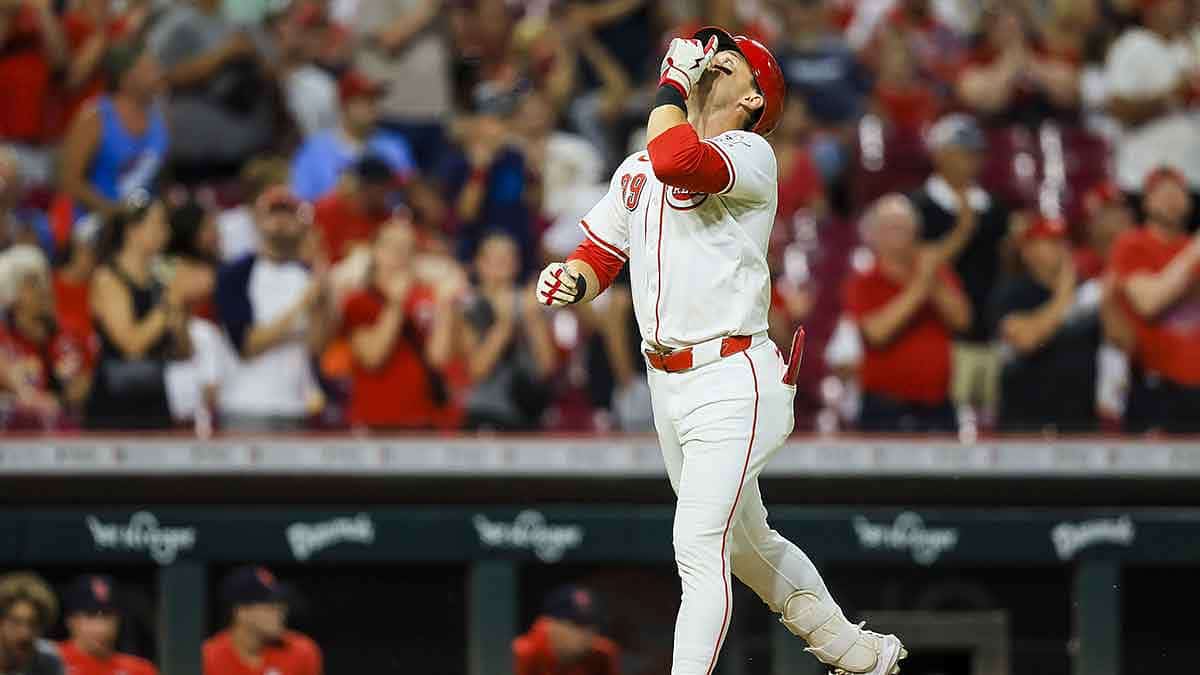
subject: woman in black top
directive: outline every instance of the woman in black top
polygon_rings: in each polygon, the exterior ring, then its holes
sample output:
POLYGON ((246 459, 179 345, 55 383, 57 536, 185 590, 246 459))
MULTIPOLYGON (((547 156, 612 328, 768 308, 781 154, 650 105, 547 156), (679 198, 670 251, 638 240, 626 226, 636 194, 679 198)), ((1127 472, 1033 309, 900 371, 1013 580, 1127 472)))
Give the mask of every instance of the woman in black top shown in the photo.
POLYGON ((188 298, 191 275, 175 274, 165 289, 154 268, 169 238, 168 215, 163 204, 145 197, 127 206, 108 219, 97 251, 100 262, 91 284, 90 305, 101 347, 96 375, 86 408, 85 425, 93 429, 168 429, 172 423, 168 405, 164 374, 167 360, 190 357, 191 346, 188 337, 184 304, 188 298))

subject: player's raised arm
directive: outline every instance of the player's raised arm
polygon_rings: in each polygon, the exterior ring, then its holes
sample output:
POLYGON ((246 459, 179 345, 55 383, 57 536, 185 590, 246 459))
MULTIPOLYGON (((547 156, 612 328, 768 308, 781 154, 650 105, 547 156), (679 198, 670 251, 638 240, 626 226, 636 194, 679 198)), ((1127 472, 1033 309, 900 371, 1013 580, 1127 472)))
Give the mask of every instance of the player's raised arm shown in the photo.
POLYGON ((708 28, 699 30, 692 39, 673 39, 661 65, 659 87, 647 126, 647 150, 656 177, 665 184, 696 193, 726 195, 740 188, 741 194, 731 196, 761 201, 775 188, 776 171, 774 155, 761 137, 772 132, 781 114, 785 86, 779 66, 764 45, 744 36, 734 37, 720 29, 708 28), (744 136, 760 136, 750 141, 744 136))

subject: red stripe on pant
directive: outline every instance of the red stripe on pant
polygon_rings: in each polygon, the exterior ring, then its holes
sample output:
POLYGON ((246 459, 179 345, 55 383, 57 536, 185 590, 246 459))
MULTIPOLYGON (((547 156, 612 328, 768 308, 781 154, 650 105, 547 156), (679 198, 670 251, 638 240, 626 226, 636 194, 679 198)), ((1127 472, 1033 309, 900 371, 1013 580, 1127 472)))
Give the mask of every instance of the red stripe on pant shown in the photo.
POLYGON ((737 491, 723 533, 721 554, 722 566, 722 578, 724 585, 725 606, 722 625, 720 629, 710 662, 706 670, 706 675, 711 675, 724 639, 730 616, 730 601, 729 574, 726 569, 726 557, 725 553, 732 521, 735 517, 750 459, 756 431, 759 399, 759 393, 755 368, 747 351, 742 351, 750 367, 755 393, 755 398, 751 434, 747 448, 746 455, 737 491))

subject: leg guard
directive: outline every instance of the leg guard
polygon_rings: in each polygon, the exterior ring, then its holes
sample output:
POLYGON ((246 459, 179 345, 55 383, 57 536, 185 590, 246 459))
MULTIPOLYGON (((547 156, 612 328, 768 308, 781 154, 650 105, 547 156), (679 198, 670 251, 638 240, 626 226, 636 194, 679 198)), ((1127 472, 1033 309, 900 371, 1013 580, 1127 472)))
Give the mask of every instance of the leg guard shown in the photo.
POLYGON ((848 673, 872 673, 878 664, 883 643, 879 635, 862 629, 862 624, 855 625, 849 622, 839 608, 831 602, 823 602, 815 595, 807 591, 799 590, 790 595, 784 605, 780 620, 792 633, 805 640, 809 646, 805 649, 825 664, 848 673))

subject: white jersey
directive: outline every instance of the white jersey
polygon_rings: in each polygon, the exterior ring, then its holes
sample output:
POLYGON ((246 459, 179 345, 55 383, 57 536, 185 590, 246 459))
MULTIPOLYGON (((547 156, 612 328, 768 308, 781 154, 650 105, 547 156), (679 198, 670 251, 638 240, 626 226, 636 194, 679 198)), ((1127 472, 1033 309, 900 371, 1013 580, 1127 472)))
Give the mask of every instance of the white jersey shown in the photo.
POLYGON ((770 275, 766 255, 777 206, 777 162, 773 150, 764 138, 752 132, 736 130, 702 141, 714 147, 725 161, 731 178, 728 187, 715 194, 694 193, 666 185, 656 178, 646 150, 630 156, 617 168, 605 197, 584 217, 581 226, 593 242, 629 263, 635 313, 645 342, 674 350, 724 336, 756 334, 767 330, 770 301, 770 275))

